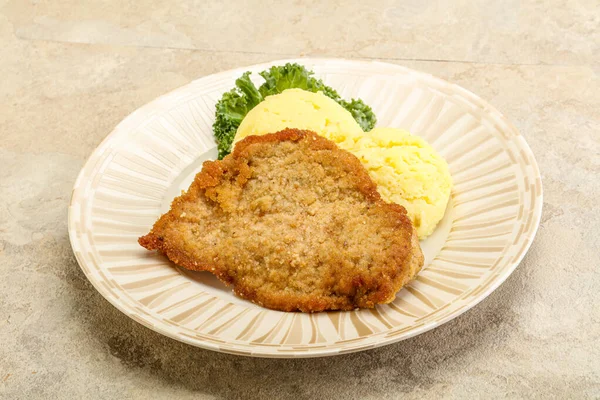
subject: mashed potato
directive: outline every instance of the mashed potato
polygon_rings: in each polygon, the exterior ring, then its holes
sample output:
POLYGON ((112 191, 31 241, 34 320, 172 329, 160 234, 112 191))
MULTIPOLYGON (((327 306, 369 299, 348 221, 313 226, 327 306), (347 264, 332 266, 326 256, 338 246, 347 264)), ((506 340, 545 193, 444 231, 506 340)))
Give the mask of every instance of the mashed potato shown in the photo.
POLYGON ((294 128, 311 130, 323 136, 344 148, 354 144, 363 134, 362 130, 349 111, 345 109, 332 99, 319 92, 315 93, 297 89, 288 89, 277 95, 268 96, 245 116, 237 131, 233 144, 249 135, 260 135, 277 132, 286 128, 294 128))
POLYGON ((349 150, 360 159, 372 178, 378 184, 378 190, 384 200, 402 205, 406 208, 420 239, 424 238, 431 234, 444 215, 451 192, 452 180, 446 161, 428 144, 424 140, 405 131, 392 128, 375 128, 362 139, 357 142, 354 148, 349 150))
POLYGON ((439 222, 443 218, 452 188, 452 180, 446 161, 430 146, 422 139, 402 130, 391 128, 376 128, 369 132, 363 132, 350 113, 334 101, 321 93, 313 93, 298 89, 288 89, 277 95, 270 96, 249 112, 243 120, 237 131, 234 144, 247 136, 271 133, 287 128, 295 128, 311 130, 335 142, 342 148, 349 151, 358 157, 378 186, 378 190, 384 200, 399 204, 405 207, 421 240, 432 233, 439 222))

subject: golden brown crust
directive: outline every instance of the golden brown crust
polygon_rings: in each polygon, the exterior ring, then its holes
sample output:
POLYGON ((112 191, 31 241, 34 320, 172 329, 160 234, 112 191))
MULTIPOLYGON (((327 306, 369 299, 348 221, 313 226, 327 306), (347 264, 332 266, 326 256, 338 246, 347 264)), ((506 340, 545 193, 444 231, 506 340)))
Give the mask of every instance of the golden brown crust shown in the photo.
POLYGON ((226 284, 232 285, 236 294, 266 307, 286 311, 348 310, 358 307, 370 307, 393 300, 397 291, 414 277, 423 264, 423 257, 415 233, 403 207, 382 201, 375 185, 358 159, 329 141, 310 131, 288 129, 269 135, 248 137, 237 143, 234 152, 221 161, 207 161, 186 193, 174 200, 170 211, 158 220, 149 234, 140 238, 138 243, 150 250, 159 249, 175 263, 191 270, 210 271, 226 284))

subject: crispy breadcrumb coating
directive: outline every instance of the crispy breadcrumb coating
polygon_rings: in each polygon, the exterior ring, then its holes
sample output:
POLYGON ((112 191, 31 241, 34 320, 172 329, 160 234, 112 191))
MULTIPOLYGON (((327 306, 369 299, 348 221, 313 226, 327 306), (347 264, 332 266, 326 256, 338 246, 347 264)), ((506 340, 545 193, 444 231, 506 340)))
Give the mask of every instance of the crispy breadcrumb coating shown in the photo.
POLYGON ((190 270, 211 272, 228 285, 232 286, 235 293, 262 306, 278 310, 311 312, 373 307, 377 304, 391 302, 399 290, 417 274, 423 264, 423 257, 416 234, 404 207, 382 201, 375 184, 357 158, 314 132, 288 129, 276 133, 262 136, 251 136, 237 143, 234 152, 220 161, 207 161, 186 193, 174 200, 170 210, 157 221, 149 234, 140 238, 138 243, 150 250, 160 250, 175 263, 190 270))

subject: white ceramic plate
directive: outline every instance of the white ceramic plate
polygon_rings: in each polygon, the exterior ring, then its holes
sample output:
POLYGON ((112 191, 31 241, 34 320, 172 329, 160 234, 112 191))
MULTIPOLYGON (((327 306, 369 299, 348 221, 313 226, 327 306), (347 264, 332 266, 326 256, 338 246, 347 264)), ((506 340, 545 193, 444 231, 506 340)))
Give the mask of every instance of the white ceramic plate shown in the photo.
POLYGON ((204 77, 159 98, 127 116, 91 155, 76 181, 69 210, 69 230, 72 246, 82 270, 100 293, 122 312, 149 328, 173 338, 203 348, 235 354, 268 357, 308 357, 334 355, 367 349, 399 341, 427 331, 461 314, 485 298, 505 280, 520 262, 532 242, 540 219, 542 204, 542 186, 536 162, 525 140, 497 110, 467 90, 429 75, 391 64, 333 59, 311 59, 305 58, 245 67, 204 77), (188 186, 204 160, 215 158, 217 153, 212 131, 215 103, 245 70, 256 72, 291 61, 303 64, 346 98, 359 97, 372 106, 378 118, 378 125, 404 128, 424 138, 447 159, 455 182, 453 194, 444 219, 431 237, 421 243, 427 261, 418 278, 400 292, 394 302, 369 310, 308 314, 271 311, 238 298, 207 272, 190 272, 176 267, 164 257, 139 247, 136 239, 147 232, 160 214, 168 209, 172 199, 188 186))

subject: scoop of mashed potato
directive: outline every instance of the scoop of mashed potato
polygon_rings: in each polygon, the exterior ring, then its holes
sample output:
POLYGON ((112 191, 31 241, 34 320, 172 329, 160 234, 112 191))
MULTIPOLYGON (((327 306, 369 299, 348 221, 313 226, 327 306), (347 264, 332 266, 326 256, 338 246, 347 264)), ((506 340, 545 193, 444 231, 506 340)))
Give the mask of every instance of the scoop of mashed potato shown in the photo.
POLYGON ((250 135, 261 135, 275 132, 288 128, 294 128, 310 130, 315 132, 338 144, 342 149, 350 146, 363 135, 362 130, 349 111, 345 109, 332 99, 319 92, 315 93, 299 89, 288 89, 279 94, 267 97, 246 115, 237 130, 234 143, 250 135))
POLYGON ((402 205, 406 208, 420 239, 423 239, 432 233, 437 225, 443 217, 451 194, 452 180, 446 161, 424 140, 405 131, 392 128, 375 128, 369 132, 349 150, 359 158, 369 173, 372 179, 377 183, 379 192, 384 200, 402 205))
POLYGON ((247 114, 238 128, 234 143, 250 135, 261 135, 275 132, 288 128, 294 128, 311 130, 329 139, 358 157, 378 186, 378 190, 384 200, 401 205, 405 207, 420 239, 424 239, 431 234, 444 215, 451 191, 452 181, 446 161, 429 145, 422 139, 402 130, 391 128, 376 128, 369 132, 363 132, 350 113, 333 100, 321 93, 313 93, 298 89, 288 89, 277 95, 269 96, 247 114))

